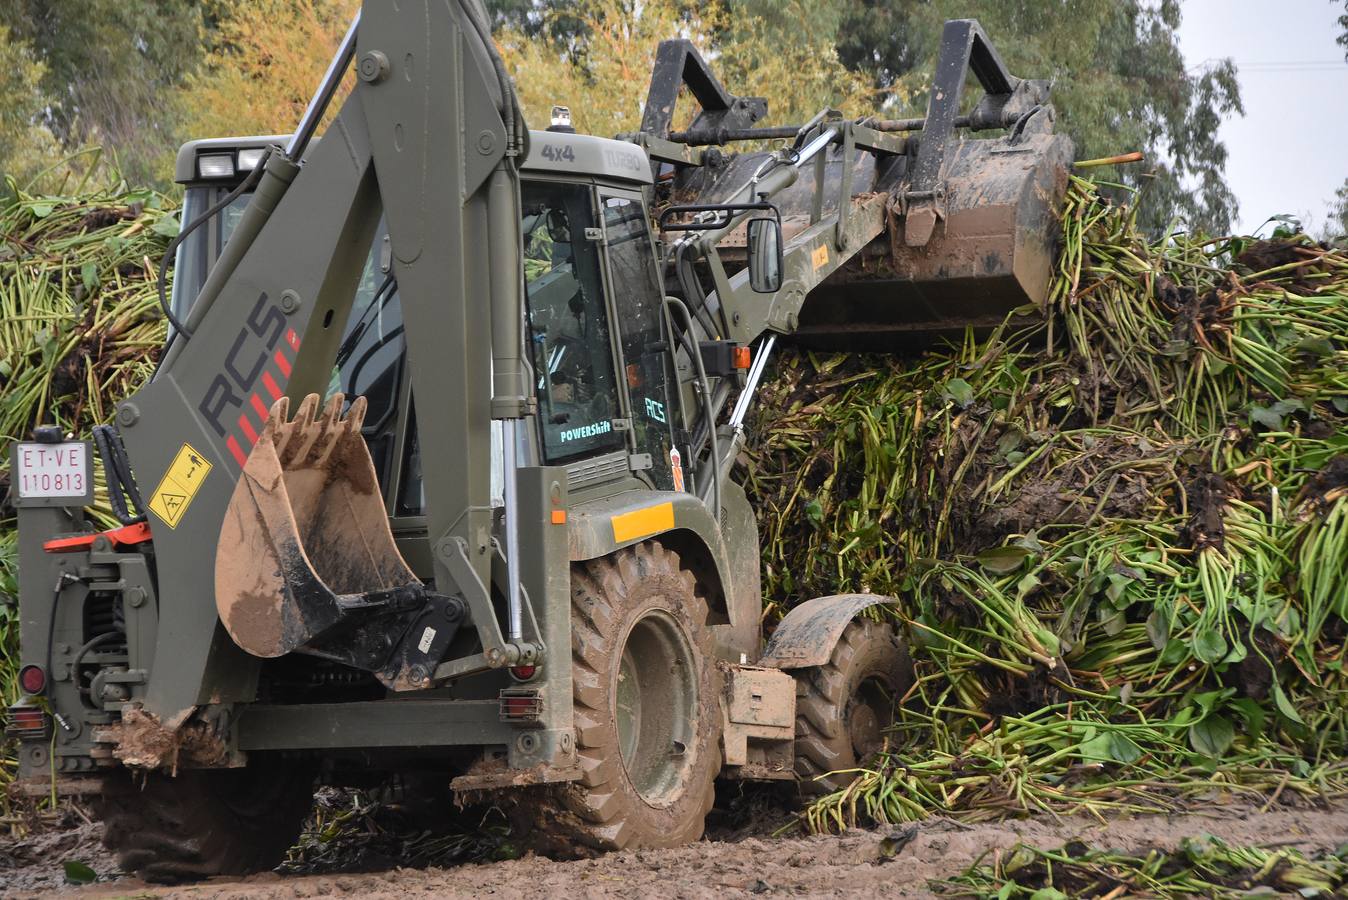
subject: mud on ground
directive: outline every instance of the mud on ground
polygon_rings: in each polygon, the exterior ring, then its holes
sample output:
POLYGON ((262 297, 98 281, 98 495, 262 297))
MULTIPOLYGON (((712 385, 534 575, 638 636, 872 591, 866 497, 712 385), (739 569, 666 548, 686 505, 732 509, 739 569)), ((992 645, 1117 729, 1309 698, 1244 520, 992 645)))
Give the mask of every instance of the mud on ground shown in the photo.
MULTIPOLYGON (((396 868, 383 872, 286 876, 273 873, 169 888, 150 886, 134 878, 120 877, 81 888, 59 887, 62 861, 68 852, 90 850, 83 858, 94 863, 92 847, 0 849, 0 882, 4 896, 124 897, 257 898, 355 897, 405 900, 407 895, 577 898, 631 896, 706 898, 751 896, 933 898, 931 882, 957 874, 985 852, 995 853, 1021 842, 1055 848, 1071 839, 1130 852, 1150 847, 1174 848, 1185 837, 1211 834, 1233 844, 1291 846, 1308 853, 1330 851, 1348 840, 1348 806, 1274 810, 1263 814, 1251 805, 1214 805, 1174 815, 1114 819, 1106 824, 1086 817, 1046 818, 973 825, 935 818, 914 826, 851 832, 841 836, 774 838, 762 835, 736 840, 707 840, 677 849, 625 851, 590 860, 556 862, 531 856, 515 860, 419 870, 396 868), (26 859, 26 863, 14 869, 9 863, 26 859)), ((77 845, 94 835, 81 832, 77 845)))

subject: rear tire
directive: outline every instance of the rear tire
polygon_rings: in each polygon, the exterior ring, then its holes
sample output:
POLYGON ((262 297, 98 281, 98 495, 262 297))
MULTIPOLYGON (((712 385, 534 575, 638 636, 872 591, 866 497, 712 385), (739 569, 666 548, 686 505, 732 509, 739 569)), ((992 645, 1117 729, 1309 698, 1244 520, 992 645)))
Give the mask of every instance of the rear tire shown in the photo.
POLYGON ((517 821, 523 819, 527 844, 553 856, 581 856, 625 848, 678 846, 700 839, 714 799, 714 780, 720 769, 719 674, 715 664, 705 601, 698 595, 692 574, 680 566, 679 557, 656 542, 647 542, 575 567, 572 574, 573 663, 576 746, 582 779, 519 798, 517 821))
POLYGON ((154 771, 143 778, 126 772, 107 785, 100 804, 104 825, 103 844, 116 853, 121 868, 150 882, 171 883, 220 875, 240 875, 273 869, 296 840, 313 804, 313 777, 307 769, 255 766, 239 769, 181 771, 175 778, 154 771))
POLYGON ((894 722, 894 706, 912 682, 912 663, 892 625, 857 619, 846 626, 827 664, 798 671, 795 769, 802 793, 808 796, 821 796, 844 788, 854 780, 857 773, 842 771, 859 767, 883 747, 885 729, 894 722))

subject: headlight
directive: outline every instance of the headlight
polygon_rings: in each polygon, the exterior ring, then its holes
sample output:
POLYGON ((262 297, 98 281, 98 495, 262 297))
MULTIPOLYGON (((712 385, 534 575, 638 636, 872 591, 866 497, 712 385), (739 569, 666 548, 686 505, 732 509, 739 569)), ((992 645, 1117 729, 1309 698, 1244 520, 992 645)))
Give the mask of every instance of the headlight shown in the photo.
POLYGON ((210 155, 203 155, 198 157, 198 175, 203 178, 228 178, 233 176, 235 171, 233 158, 233 154, 214 154, 210 155))
POLYGON ((267 150, 260 147, 240 150, 238 154, 238 169, 241 171, 250 171, 256 168, 267 150))

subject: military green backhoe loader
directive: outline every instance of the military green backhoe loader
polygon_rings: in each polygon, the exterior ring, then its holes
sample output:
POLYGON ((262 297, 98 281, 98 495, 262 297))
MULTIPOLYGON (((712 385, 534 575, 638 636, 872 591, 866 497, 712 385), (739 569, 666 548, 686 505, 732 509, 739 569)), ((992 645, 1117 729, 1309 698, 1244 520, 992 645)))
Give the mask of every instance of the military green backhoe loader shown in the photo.
POLYGON ((911 675, 896 631, 863 612, 888 598, 853 594, 805 600, 763 641, 756 518, 733 472, 747 416, 778 340, 854 349, 899 349, 968 326, 991 326, 1016 307, 1044 299, 1071 144, 1054 133, 1046 83, 1011 77, 975 21, 948 22, 928 114, 916 120, 853 119, 828 109, 804 124, 764 127, 765 101, 729 94, 686 40, 661 44, 640 132, 611 139, 575 134, 560 107, 549 129, 529 132, 476 0, 367 0, 296 132, 282 137, 193 141, 181 149, 176 171, 187 192, 168 313, 171 334, 155 377, 85 442, 43 428, 13 448, 14 503, 19 507, 23 701, 9 712, 25 787, 99 795, 108 837, 126 869, 160 881, 270 868, 297 836, 317 782, 362 785, 397 777, 495 797, 513 808, 522 843, 561 853, 676 844, 700 837, 717 778, 798 780, 804 791, 834 790, 876 748, 911 675), (121 527, 97 532, 86 520, 96 448, 121 527), (358 77, 319 140, 316 133, 352 64, 358 77), (963 91, 971 71, 982 93, 963 91))

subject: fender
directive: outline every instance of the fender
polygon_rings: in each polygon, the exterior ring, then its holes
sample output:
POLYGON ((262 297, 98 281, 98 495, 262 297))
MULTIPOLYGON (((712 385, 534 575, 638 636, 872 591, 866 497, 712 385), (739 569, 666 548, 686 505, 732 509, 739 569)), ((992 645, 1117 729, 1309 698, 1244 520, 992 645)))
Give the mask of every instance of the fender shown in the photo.
POLYGON ((858 613, 872 606, 895 603, 895 598, 871 594, 843 594, 814 598, 793 609, 776 628, 759 665, 785 669, 800 668, 823 665, 829 661, 834 647, 843 631, 858 613))
POLYGON ((739 663, 741 654, 750 661, 756 659, 761 645, 758 630, 761 596, 756 520, 742 488, 727 479, 723 491, 724 514, 736 535, 754 536, 742 546, 728 544, 706 505, 693 494, 683 492, 638 490, 577 504, 569 511, 568 530, 571 562, 580 562, 598 558, 648 539, 662 539, 685 558, 703 556, 704 568, 714 569, 701 575, 715 577, 724 595, 724 607, 711 613, 721 656, 739 663))

